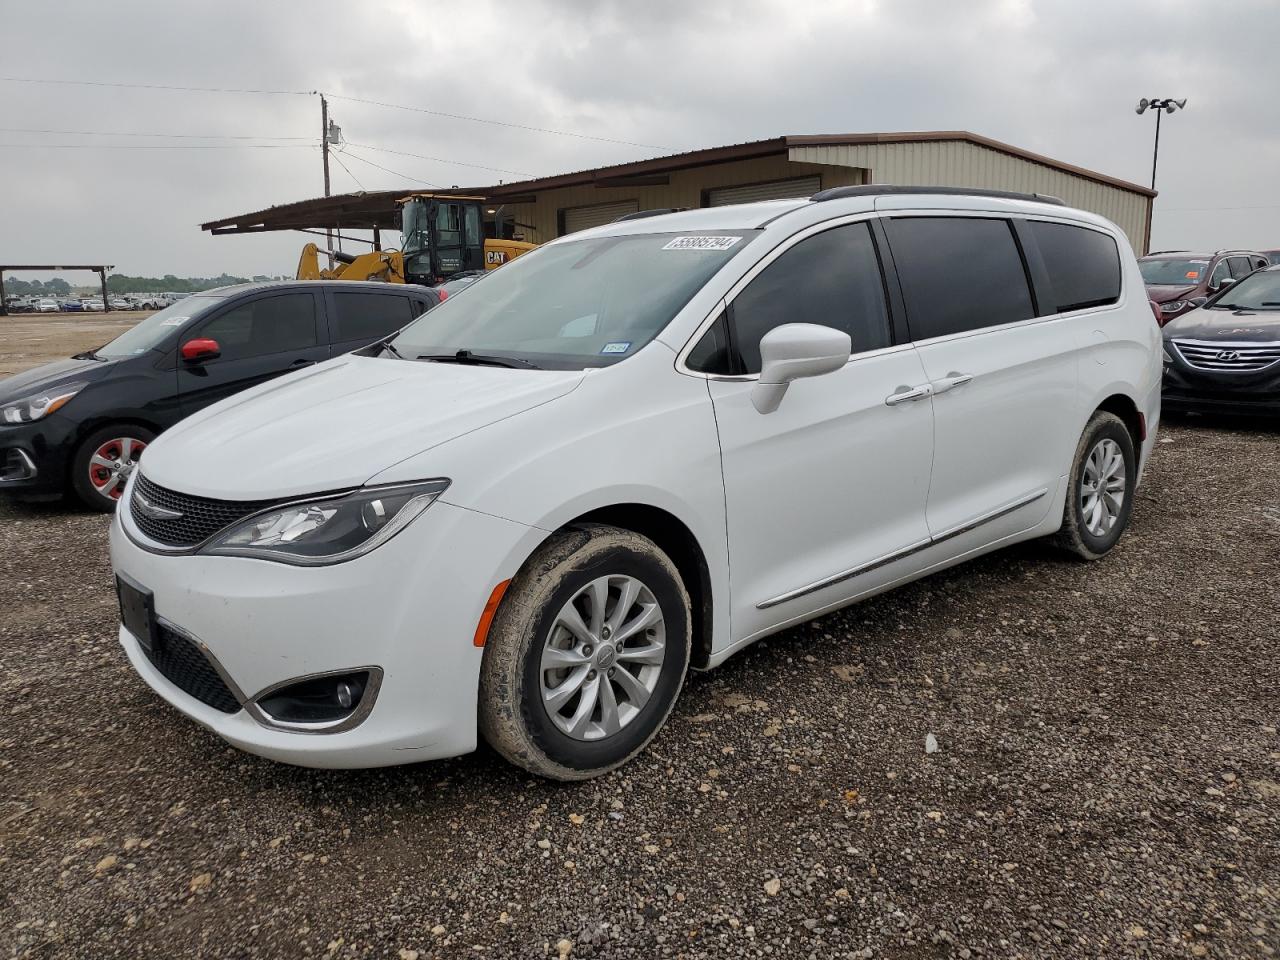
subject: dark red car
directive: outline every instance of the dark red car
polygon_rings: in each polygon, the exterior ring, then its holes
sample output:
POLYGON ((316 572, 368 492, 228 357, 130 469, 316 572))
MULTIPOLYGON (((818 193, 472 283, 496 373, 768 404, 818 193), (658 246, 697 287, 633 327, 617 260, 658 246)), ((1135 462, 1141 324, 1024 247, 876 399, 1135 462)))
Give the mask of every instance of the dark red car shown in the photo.
POLYGON ((1202 304, 1211 296, 1257 269, 1268 266, 1270 262, 1267 256, 1256 251, 1234 250, 1222 250, 1203 254, 1184 251, 1159 251, 1138 259, 1148 298, 1158 305, 1160 325, 1202 304))

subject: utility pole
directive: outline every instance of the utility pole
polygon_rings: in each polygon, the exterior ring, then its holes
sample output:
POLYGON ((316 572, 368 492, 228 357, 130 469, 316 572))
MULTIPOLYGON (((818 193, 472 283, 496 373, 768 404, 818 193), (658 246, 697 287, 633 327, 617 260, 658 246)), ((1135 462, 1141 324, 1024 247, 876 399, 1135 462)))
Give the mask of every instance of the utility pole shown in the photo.
MULTIPOLYGON (((322 149, 324 184, 324 197, 329 197, 331 192, 330 185, 329 152, 329 122, 327 101, 322 93, 320 97, 322 120, 322 149)), ((334 268, 332 229, 326 227, 326 234, 329 270, 334 268)))

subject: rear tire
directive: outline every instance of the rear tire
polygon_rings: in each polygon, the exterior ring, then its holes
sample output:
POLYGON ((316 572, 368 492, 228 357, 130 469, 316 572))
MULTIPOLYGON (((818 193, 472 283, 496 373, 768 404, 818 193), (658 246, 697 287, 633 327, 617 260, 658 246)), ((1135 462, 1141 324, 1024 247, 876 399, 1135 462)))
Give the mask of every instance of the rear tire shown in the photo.
POLYGON ((1122 420, 1109 412, 1097 410, 1086 426, 1076 450, 1070 474, 1062 528, 1055 537, 1055 544, 1082 560, 1091 561, 1099 559, 1113 548, 1127 527, 1131 514, 1137 475, 1137 464, 1132 437, 1122 420))
POLYGON ((115 424, 98 429, 85 438, 76 449, 71 466, 71 488, 78 500, 90 509, 101 512, 114 512, 129 476, 132 472, 142 451, 156 436, 155 431, 133 424, 115 424))
POLYGON ((481 668, 479 722, 482 735, 507 760, 537 775, 560 781, 586 780, 616 769, 644 749, 665 723, 682 688, 691 652, 690 601, 674 564, 652 541, 628 530, 586 523, 554 535, 526 563, 509 586, 488 634, 481 668))

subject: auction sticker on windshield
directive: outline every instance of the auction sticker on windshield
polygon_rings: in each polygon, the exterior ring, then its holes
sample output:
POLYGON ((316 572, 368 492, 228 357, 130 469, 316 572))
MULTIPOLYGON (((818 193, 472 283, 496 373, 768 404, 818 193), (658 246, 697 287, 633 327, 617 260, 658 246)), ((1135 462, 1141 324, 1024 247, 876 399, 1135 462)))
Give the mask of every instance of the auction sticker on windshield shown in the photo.
POLYGON ((743 238, 736 236, 695 236, 684 236, 673 239, 664 246, 662 250, 707 250, 716 251, 729 249, 743 238))

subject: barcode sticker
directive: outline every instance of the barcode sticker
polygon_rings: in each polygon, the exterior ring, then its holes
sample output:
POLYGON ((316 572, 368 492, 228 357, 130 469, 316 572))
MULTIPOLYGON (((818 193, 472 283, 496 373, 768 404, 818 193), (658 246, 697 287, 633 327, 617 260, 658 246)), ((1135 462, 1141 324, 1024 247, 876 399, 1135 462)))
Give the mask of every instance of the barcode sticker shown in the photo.
POLYGON ((704 250, 717 251, 729 249, 743 238, 736 236, 707 236, 691 235, 678 237, 668 242, 662 249, 667 250, 704 250))

